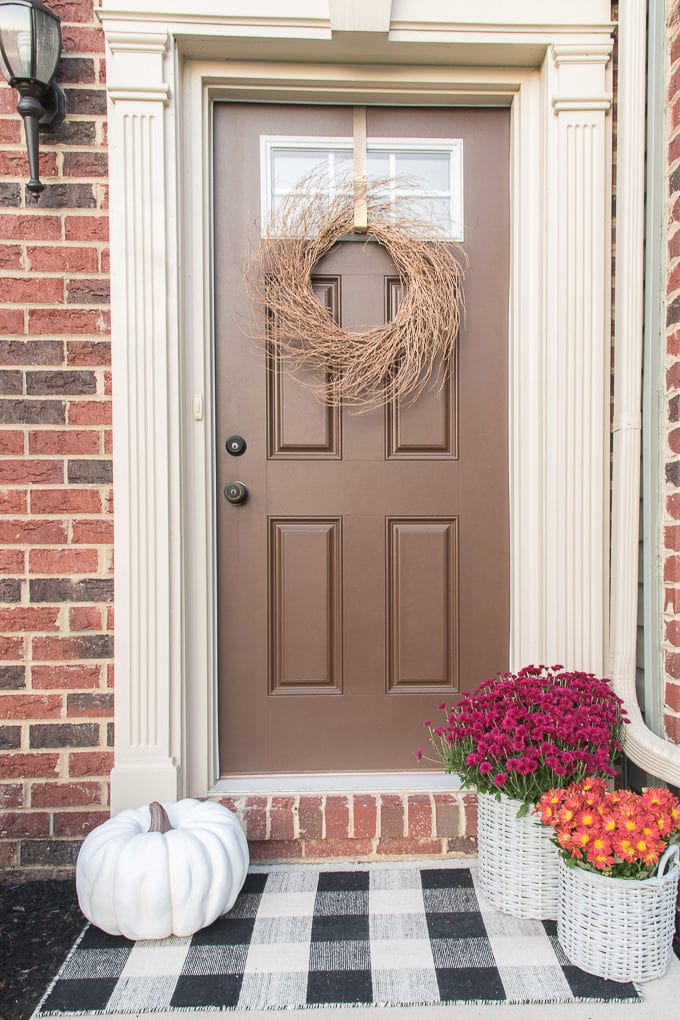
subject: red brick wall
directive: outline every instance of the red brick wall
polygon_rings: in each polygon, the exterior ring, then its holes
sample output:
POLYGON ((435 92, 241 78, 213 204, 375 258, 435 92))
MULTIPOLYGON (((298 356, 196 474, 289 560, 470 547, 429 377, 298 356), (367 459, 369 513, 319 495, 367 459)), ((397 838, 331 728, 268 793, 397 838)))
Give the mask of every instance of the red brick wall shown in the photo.
POLYGON ((459 790, 450 792, 429 792, 353 793, 245 796, 218 799, 237 815, 247 835, 252 861, 311 860, 347 857, 362 860, 378 860, 386 857, 467 855, 476 851, 477 813, 477 798, 475 794, 459 790))
POLYGON ((680 0, 674 0, 669 9, 668 34, 667 138, 668 180, 666 320, 666 420, 664 550, 664 626, 665 658, 665 731, 669 738, 680 743, 680 0))
POLYGON ((91 0, 46 0, 62 19, 63 55, 57 75, 68 99, 68 118, 56 136, 41 138, 41 174, 45 189, 37 206, 25 191, 27 164, 22 125, 16 111, 16 94, 3 83, 0 89, 0 560, 0 866, 33 870, 71 865, 82 834, 108 815, 108 775, 112 762, 113 665, 111 433, 105 65, 102 33, 94 17, 91 0))

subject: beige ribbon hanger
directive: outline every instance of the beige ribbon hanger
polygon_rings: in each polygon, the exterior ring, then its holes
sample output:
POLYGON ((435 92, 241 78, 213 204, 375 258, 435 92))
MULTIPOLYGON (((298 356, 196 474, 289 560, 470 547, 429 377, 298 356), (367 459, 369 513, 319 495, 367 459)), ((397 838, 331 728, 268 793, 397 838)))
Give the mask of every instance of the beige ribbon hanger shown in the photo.
POLYGON ((365 106, 354 106, 353 111, 353 176, 354 198, 354 222, 353 229, 355 234, 366 234, 368 230, 368 216, 366 192, 367 186, 367 111, 365 106))

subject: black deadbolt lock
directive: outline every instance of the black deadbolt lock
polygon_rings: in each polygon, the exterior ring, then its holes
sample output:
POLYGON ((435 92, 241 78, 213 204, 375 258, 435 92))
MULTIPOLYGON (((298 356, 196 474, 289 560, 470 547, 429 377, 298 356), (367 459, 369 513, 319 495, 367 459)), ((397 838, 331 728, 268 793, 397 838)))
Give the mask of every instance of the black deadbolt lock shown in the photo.
POLYGON ((245 503, 248 497, 248 491, 245 485, 239 481, 234 481, 234 482, 227 484, 224 490, 224 494, 227 500, 233 505, 241 505, 245 503))
POLYGON ((233 456, 240 456, 246 451, 247 445, 245 439, 238 435, 233 435, 228 437, 225 444, 227 452, 233 456))

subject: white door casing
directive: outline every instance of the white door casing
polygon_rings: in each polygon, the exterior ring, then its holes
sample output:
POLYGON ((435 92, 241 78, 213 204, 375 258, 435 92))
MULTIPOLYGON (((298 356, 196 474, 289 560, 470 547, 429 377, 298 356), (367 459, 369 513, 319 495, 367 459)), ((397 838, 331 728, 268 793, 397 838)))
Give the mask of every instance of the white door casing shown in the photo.
MULTIPOLYGON (((504 105, 512 108, 511 195, 510 382, 511 666, 539 660, 603 673, 607 667, 609 598, 610 130, 612 29, 608 3, 582 0, 568 7, 557 0, 523 0, 513 5, 512 25, 504 19, 505 4, 490 0, 476 4, 473 23, 462 2, 399 0, 380 4, 382 15, 362 24, 360 4, 301 0, 286 2, 147 0, 144 11, 130 13, 124 0, 105 0, 100 15, 106 33, 110 144, 115 517, 116 523, 116 762, 112 776, 112 810, 187 794, 206 795, 216 782, 215 586, 211 344, 211 104, 215 99, 432 105, 504 105)), ((617 229, 625 231, 626 212, 620 208, 617 229)))

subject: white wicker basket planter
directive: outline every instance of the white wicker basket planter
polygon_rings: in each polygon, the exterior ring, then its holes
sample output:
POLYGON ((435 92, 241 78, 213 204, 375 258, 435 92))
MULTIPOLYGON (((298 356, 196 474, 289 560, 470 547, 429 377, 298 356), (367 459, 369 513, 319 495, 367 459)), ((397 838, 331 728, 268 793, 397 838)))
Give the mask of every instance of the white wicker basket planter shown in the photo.
POLYGON ((589 872, 577 867, 569 867, 559 858, 559 885, 558 938, 568 958, 576 965, 587 972, 616 981, 646 981, 662 976, 668 967, 671 955, 679 871, 677 846, 670 846, 661 859, 658 876, 641 881, 607 877, 589 872))
POLYGON ((478 794, 478 848, 480 885, 484 894, 497 909, 517 917, 543 919, 557 918, 558 894, 558 852, 551 840, 551 830, 541 825, 536 816, 516 817, 522 803, 501 795, 500 802, 492 794, 478 794))

